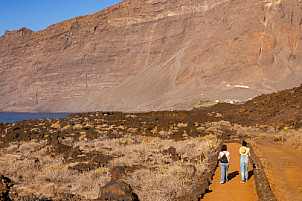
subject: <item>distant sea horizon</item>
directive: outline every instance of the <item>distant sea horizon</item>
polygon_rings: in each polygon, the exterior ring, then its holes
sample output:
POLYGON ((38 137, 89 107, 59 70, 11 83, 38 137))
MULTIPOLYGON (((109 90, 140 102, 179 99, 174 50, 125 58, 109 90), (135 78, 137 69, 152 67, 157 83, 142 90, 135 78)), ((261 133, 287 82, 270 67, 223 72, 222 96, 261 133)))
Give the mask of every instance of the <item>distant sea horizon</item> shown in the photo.
POLYGON ((24 120, 34 119, 49 118, 67 118, 67 115, 72 113, 40 113, 22 112, 0 112, 0 122, 12 123, 24 120))

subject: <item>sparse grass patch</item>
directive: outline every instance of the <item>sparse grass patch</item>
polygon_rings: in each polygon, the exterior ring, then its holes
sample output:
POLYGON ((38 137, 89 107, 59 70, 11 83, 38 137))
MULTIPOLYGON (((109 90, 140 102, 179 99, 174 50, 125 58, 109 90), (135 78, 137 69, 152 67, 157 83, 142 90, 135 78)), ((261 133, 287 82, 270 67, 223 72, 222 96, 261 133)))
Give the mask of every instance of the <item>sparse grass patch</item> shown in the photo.
POLYGON ((144 143, 125 145, 122 150, 118 149, 111 152, 111 154, 123 156, 111 161, 111 166, 129 166, 142 165, 149 167, 156 167, 151 169, 145 168, 137 170, 128 177, 127 181, 131 185, 142 200, 170 200, 183 195, 191 190, 195 187, 194 178, 202 173, 207 166, 207 156, 211 154, 218 147, 219 143, 214 135, 207 138, 195 138, 183 141, 176 142, 172 140, 165 140, 157 138, 153 140, 148 140, 144 139, 144 143), (174 147, 181 158, 192 158, 202 154, 205 158, 202 162, 195 164, 190 162, 176 161, 172 159, 169 155, 164 155, 162 152, 170 147, 174 147))
POLYGON ((283 129, 280 133, 280 135, 276 136, 274 139, 274 141, 278 141, 289 145, 300 150, 302 150, 302 131, 300 130, 291 130, 287 129, 285 130, 283 129))
POLYGON ((281 130, 284 132, 290 132, 291 130, 289 128, 285 127, 281 130))
MULTIPOLYGON (((201 175, 207 167, 209 156, 214 153, 219 144, 219 142, 213 133, 205 137, 188 138, 187 140, 177 141, 159 138, 150 138, 139 135, 132 135, 125 133, 117 138, 110 138, 106 135, 102 135, 97 139, 91 140, 86 137, 90 131, 77 131, 73 137, 70 133, 67 137, 60 139, 60 143, 66 145, 73 147, 70 154, 54 155, 54 150, 58 148, 57 144, 53 145, 46 141, 33 141, 26 143, 11 143, 10 147, 0 150, 0 171, 4 174, 9 177, 20 186, 30 186, 31 192, 37 195, 52 197, 59 193, 70 193, 79 195, 89 199, 93 199, 97 198, 100 188, 110 181, 110 172, 112 168, 117 166, 132 167, 131 172, 127 172, 126 182, 130 184, 141 200, 169 200, 181 196, 195 188, 196 182, 194 178, 201 175), (94 170, 89 170, 92 160, 99 160, 91 157, 84 158, 92 152, 99 154, 98 156, 104 156, 109 155, 110 159, 99 166, 93 166, 94 170), (74 169, 82 166, 84 171, 74 169), (72 157, 77 157, 78 161, 72 157)), ((172 128, 183 130, 183 135, 187 132, 184 128, 188 127, 188 123, 175 123, 172 128)), ((155 132, 162 132, 162 136, 171 135, 172 131, 166 131, 162 128, 158 128, 155 132)), ((217 129, 220 125, 206 125, 217 129)), ((131 133, 138 130, 130 129, 131 133)))
POLYGON ((45 141, 38 142, 34 141, 27 143, 15 144, 5 149, 1 150, 0 171, 3 174, 11 178, 16 185, 23 186, 30 186, 31 192, 38 195, 52 197, 58 192, 65 193, 73 193, 87 198, 88 199, 93 199, 97 198, 100 186, 104 185, 110 181, 110 173, 109 168, 103 167, 82 173, 76 173, 72 170, 68 170, 68 164, 63 164, 64 158, 60 155, 53 157, 49 156, 47 150, 47 142, 45 141), (32 152, 32 148, 37 151, 32 152))
MULTIPOLYGON (((220 143, 213 134, 203 138, 199 137, 177 142, 170 140, 156 138, 152 140, 129 135, 125 135, 125 138, 115 139, 102 138, 88 142, 78 142, 73 146, 80 146, 81 148, 90 149, 89 147, 94 147, 94 149, 110 155, 118 156, 109 162, 109 168, 117 166, 136 167, 143 165, 144 169, 138 169, 127 177, 127 181, 142 200, 169 200, 185 194, 185 192, 192 190, 195 186, 194 180, 195 176, 201 174, 207 166, 207 156, 213 153, 220 143), (189 161, 177 160, 173 160, 171 156, 162 153, 169 148, 174 147, 178 155, 182 158, 188 158, 190 159, 199 156, 204 158, 197 163, 193 163, 189 161)), ((96 171, 100 174, 107 174, 109 169, 100 169, 96 171)))
POLYGON ((194 176, 199 175, 204 168, 201 164, 202 167, 197 169, 192 168, 192 166, 185 166, 179 163, 175 163, 174 165, 168 165, 156 168, 155 170, 149 169, 140 169, 136 171, 128 178, 127 182, 133 187, 135 192, 139 195, 140 199, 148 201, 154 200, 158 201, 163 200, 172 200, 183 195, 193 189, 195 185, 192 181, 194 180, 194 176))

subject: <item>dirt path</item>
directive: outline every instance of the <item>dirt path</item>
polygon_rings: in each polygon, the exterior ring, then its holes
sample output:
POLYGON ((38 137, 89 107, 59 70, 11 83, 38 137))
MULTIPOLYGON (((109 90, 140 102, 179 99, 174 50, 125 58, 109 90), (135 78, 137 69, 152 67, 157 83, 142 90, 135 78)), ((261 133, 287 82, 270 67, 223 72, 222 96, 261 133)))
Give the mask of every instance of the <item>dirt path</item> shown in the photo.
POLYGON ((302 201, 302 152, 292 148, 288 146, 275 143, 270 139, 264 140, 253 140, 252 143, 255 149, 254 149, 263 166, 272 190, 278 200, 302 201))
POLYGON ((205 194, 203 200, 208 200, 212 201, 214 200, 235 201, 239 201, 243 200, 248 201, 252 201, 259 200, 256 192, 254 179, 251 165, 249 163, 249 175, 250 179, 245 183, 240 182, 241 178, 240 171, 240 156, 238 156, 238 151, 241 145, 237 143, 228 143, 227 146, 231 157, 229 169, 229 181, 224 184, 220 184, 221 172, 220 166, 218 167, 214 175, 212 184, 209 187, 209 192, 205 194))

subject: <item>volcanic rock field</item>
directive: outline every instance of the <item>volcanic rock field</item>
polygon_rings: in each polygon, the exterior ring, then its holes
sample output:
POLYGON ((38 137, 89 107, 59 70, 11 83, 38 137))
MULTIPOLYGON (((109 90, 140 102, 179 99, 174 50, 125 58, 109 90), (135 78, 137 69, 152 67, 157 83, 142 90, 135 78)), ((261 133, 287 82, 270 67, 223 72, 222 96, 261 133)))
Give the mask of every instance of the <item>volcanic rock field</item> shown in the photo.
POLYGON ((285 129, 297 129, 301 127, 301 122, 302 85, 295 88, 257 97, 241 105, 219 104, 209 107, 196 108, 190 111, 167 111, 140 113, 98 112, 70 114, 66 119, 45 119, 25 120, 13 123, 0 123, 1 143, 0 166, 2 177, 2 198, 16 200, 104 200, 108 199, 119 200, 150 200, 197 199, 205 193, 217 165, 217 155, 222 141, 233 140, 233 141, 250 138, 245 134, 246 130, 277 131, 285 129))

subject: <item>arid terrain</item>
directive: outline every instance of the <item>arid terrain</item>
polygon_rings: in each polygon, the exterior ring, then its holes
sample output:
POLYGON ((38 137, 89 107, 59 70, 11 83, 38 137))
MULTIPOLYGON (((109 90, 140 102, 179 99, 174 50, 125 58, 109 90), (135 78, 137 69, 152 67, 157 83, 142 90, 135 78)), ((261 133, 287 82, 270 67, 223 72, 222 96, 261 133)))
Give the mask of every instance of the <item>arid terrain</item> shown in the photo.
POLYGON ((302 200, 300 172, 302 148, 302 0, 204 0, 125 0, 118 4, 91 15, 81 16, 51 25, 44 30, 34 32, 27 28, 9 31, 0 37, 0 111, 70 112, 67 118, 25 120, 13 123, 0 123, 0 200, 33 201, 47 201, 68 200, 72 201, 113 200, 137 201, 188 200, 221 200, 221 194, 227 194, 222 200, 302 200), (227 144, 232 156, 229 181, 222 186, 219 182, 220 170, 217 157, 223 143, 227 144), (247 141, 251 151, 248 182, 241 184, 238 149, 243 139, 247 141))
MULTIPOLYGON (((248 140, 262 163, 274 196, 280 200, 292 199, 282 189, 295 195, 294 200, 301 195, 301 183, 293 178, 295 169, 295 156, 301 154, 302 131, 301 133, 302 85, 300 87, 260 96, 242 105, 220 104, 210 107, 197 108, 190 111, 165 111, 142 113, 97 112, 72 114, 65 119, 41 119, 20 121, 13 124, 1 123, 0 171, 2 175, 2 186, 1 199, 22 200, 104 200, 108 199, 119 200, 191 200, 206 199, 216 196, 222 189, 216 185, 219 174, 219 167, 216 171, 217 161, 217 155, 222 142, 248 140), (283 153, 281 159, 287 161, 282 168, 282 162, 275 162, 278 155, 278 149, 283 153), (280 173, 283 169, 287 177, 286 181, 280 178, 280 173), (273 155, 272 159, 267 155, 268 151, 273 155), (296 154, 292 151, 285 150, 296 150, 296 154)), ((266 192, 259 192, 259 178, 256 174, 262 167, 254 162, 250 167, 251 180, 244 184, 244 188, 251 193, 251 201, 255 196, 264 197, 266 192)), ((230 182, 225 184, 222 188, 240 188, 239 169, 238 157, 235 157, 239 144, 231 143, 230 150, 234 156, 230 174, 230 182)))
POLYGON ((176 1, 166 0, 125 0, 118 4, 91 15, 78 17, 51 25, 44 30, 35 32, 25 28, 6 32, 0 39, 0 111, 27 111, 74 112, 107 111, 142 112, 156 110, 191 110, 194 106, 205 103, 211 104, 217 100, 221 102, 242 102, 256 96, 294 87, 301 84, 302 76, 302 14, 301 10, 302 4, 301 0, 215 0, 211 1, 189 0, 176 1))

